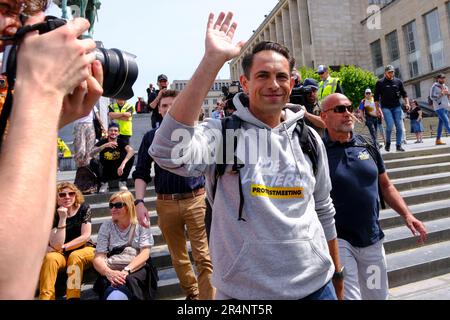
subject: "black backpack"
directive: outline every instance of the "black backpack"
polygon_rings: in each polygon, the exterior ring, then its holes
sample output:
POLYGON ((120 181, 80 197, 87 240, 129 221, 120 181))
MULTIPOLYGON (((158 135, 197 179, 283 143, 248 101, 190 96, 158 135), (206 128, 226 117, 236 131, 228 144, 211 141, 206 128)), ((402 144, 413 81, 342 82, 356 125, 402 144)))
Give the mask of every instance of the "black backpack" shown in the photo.
POLYGON ((98 188, 98 181, 96 173, 92 169, 89 165, 88 166, 84 166, 77 169, 74 183, 81 192, 86 195, 87 194, 92 194, 97 192, 98 188))
MULTIPOLYGON (((309 157, 312 164, 314 176, 317 174, 318 166, 318 151, 316 137, 305 123, 304 118, 298 120, 294 131, 299 135, 300 145, 303 153, 309 157)), ((216 164, 215 177, 215 181, 213 187, 213 193, 212 197, 214 201, 218 181, 225 171, 228 162, 226 151, 226 133, 228 129, 236 130, 241 129, 242 121, 237 115, 231 114, 233 115, 221 119, 222 131, 222 152, 223 160, 221 164, 216 164)), ((239 175, 239 188, 240 200, 238 221, 246 221, 242 216, 244 201, 244 197, 241 180, 240 169, 244 167, 244 164, 238 163, 236 151, 238 141, 236 136, 234 136, 233 147, 234 152, 233 155, 233 161, 232 172, 233 172, 239 175)), ((208 203, 208 209, 206 215, 205 221, 211 222, 212 209, 210 209, 213 205, 208 203)), ((209 230, 209 226, 207 226, 207 230, 209 230)))

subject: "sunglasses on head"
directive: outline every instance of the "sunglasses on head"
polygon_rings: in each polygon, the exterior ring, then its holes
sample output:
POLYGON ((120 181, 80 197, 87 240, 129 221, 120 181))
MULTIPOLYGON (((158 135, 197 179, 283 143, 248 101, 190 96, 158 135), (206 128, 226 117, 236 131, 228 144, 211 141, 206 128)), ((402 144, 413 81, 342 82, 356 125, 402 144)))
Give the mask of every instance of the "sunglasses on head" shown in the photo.
POLYGON ((118 202, 114 203, 110 202, 109 204, 109 208, 112 209, 114 208, 119 209, 123 208, 126 205, 122 202, 118 202))
POLYGON ((60 198, 63 198, 67 196, 74 197, 76 194, 76 192, 72 191, 70 192, 59 192, 58 195, 60 198))
POLYGON ((350 114, 351 113, 353 112, 353 108, 352 105, 338 105, 333 108, 326 110, 325 112, 333 111, 335 113, 345 113, 347 110, 350 114))

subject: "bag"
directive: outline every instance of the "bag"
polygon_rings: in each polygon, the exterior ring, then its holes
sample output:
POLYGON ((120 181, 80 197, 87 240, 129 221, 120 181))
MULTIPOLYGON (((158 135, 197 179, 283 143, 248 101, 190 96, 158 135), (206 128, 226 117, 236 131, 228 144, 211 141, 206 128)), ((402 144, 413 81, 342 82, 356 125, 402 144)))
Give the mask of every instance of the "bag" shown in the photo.
POLYGON ((433 105, 433 101, 429 95, 427 98, 427 100, 428 106, 432 107, 433 105))
POLYGON ((133 224, 131 227, 128 241, 125 245, 113 248, 107 255, 107 260, 106 262, 108 267, 113 270, 123 270, 124 267, 128 266, 131 262, 138 254, 138 249, 132 247, 131 244, 134 237, 136 225, 133 224))
MULTIPOLYGON (((158 282, 159 278, 157 269, 153 265, 151 258, 149 258, 143 268, 127 276, 125 285, 126 289, 124 293, 132 300, 155 300, 158 288, 158 282)), ((105 276, 101 276, 99 275, 94 284, 93 289, 98 295, 100 299, 106 299, 105 293, 111 284, 105 276)))
POLYGON ((136 257, 138 253, 137 249, 130 246, 120 246, 122 247, 117 247, 112 249, 111 253, 116 252, 118 253, 110 255, 107 259, 107 265, 110 269, 115 270, 123 270, 123 268, 130 264, 132 260, 136 257))
POLYGON ((80 191, 84 194, 92 194, 97 192, 98 183, 97 182, 97 176, 92 169, 88 166, 84 166, 77 169, 74 183, 80 191))
POLYGON ((97 140, 101 140, 103 136, 103 132, 102 127, 98 118, 97 117, 95 112, 94 111, 93 123, 95 132, 95 136, 97 140))

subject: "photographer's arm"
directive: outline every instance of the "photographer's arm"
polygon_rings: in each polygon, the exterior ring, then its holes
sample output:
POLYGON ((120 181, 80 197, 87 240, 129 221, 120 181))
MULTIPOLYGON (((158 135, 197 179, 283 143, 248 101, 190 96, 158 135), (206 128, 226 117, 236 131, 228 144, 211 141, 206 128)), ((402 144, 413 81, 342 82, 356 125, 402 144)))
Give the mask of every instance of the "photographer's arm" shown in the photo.
MULTIPOLYGON (((0 239, 0 254, 2 261, 0 268, 0 299, 32 299, 42 262, 48 243, 54 211, 57 155, 55 151, 58 125, 62 109, 69 112, 62 107, 64 98, 68 93, 73 92, 69 100, 77 110, 83 110, 83 102, 90 101, 91 95, 76 89, 83 81, 88 81, 86 88, 90 88, 93 81, 90 74, 90 67, 96 56, 90 52, 95 48, 95 42, 91 40, 79 40, 78 38, 90 25, 85 19, 75 19, 64 26, 45 34, 39 35, 35 33, 27 34, 21 44, 18 54, 17 76, 14 99, 9 129, 0 156, 0 205, 2 212, 0 239)), ((42 21, 42 17, 29 19, 30 24, 42 21)))
POLYGON ((231 24, 233 14, 228 12, 227 17, 222 11, 214 24, 214 14, 209 14, 206 37, 206 48, 204 56, 197 69, 185 89, 181 91, 179 95, 173 104, 169 112, 175 120, 189 126, 193 126, 197 120, 203 101, 212 85, 219 71, 226 62, 239 55, 244 44, 242 41, 233 46, 232 41, 237 25, 235 22, 231 24))
POLYGON ((163 90, 160 90, 157 96, 149 105, 151 109, 155 109, 158 106, 161 99, 162 94, 167 90, 165 89, 161 89, 163 90))
POLYGON ((311 122, 315 127, 322 128, 326 128, 326 125, 322 119, 318 116, 312 114, 306 111, 305 112, 305 118, 311 122))

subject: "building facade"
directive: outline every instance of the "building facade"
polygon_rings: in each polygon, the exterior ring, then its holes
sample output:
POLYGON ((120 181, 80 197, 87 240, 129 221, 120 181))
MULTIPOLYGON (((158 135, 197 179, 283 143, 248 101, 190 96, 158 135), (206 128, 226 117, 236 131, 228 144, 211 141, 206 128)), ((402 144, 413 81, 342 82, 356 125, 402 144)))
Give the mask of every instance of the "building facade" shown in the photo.
POLYGON ((383 65, 392 64, 396 69, 396 76, 403 80, 409 96, 421 100, 425 100, 429 94, 429 90, 434 81, 437 73, 450 73, 450 0, 395 0, 381 10, 380 15, 381 28, 370 29, 364 28, 370 54, 370 69, 380 78, 384 72, 383 65))
MULTIPOLYGON (((214 81, 214 83, 207 95, 202 106, 204 114, 204 117, 211 117, 212 113, 215 108, 217 103, 223 99, 224 95, 222 91, 222 87, 229 87, 232 81, 228 79, 223 80, 219 79, 214 81)), ((186 87, 189 80, 174 80, 171 85, 171 89, 181 91, 186 87)))
POLYGON ((404 81, 406 89, 410 97, 425 101, 437 73, 450 73, 450 0, 444 0, 308 0, 280 0, 246 44, 241 55, 230 63, 231 80, 237 80, 242 72, 241 63, 243 56, 251 51, 257 42, 264 41, 275 41, 284 45, 290 50, 297 62, 297 67, 304 66, 314 68, 321 64, 337 67, 341 65, 354 65, 373 72, 379 77, 383 76, 385 64, 393 64, 396 69, 396 75, 404 81))

